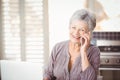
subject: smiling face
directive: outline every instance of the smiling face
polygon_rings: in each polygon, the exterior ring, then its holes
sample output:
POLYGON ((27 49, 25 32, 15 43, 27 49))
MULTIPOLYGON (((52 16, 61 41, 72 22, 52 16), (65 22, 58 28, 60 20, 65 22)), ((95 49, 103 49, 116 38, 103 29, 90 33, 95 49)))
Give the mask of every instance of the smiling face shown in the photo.
POLYGON ((70 41, 74 43, 79 43, 80 45, 80 37, 84 35, 84 34, 89 32, 88 25, 83 21, 76 20, 74 21, 70 24, 69 32, 70 36, 70 41))

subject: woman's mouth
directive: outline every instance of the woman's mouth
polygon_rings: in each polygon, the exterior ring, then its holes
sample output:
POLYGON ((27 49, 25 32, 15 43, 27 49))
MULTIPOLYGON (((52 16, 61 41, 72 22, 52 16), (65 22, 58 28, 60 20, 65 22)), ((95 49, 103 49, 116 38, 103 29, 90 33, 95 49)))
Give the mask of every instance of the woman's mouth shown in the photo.
POLYGON ((79 38, 80 40, 80 36, 76 36, 72 35, 72 37, 78 40, 79 38))

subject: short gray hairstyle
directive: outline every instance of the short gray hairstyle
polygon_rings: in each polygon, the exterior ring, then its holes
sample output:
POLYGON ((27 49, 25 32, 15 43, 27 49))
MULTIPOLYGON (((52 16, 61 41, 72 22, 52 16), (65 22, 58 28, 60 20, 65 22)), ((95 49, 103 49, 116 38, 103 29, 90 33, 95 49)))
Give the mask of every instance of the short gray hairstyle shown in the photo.
POLYGON ((96 18, 94 13, 90 11, 89 11, 86 9, 80 9, 82 10, 78 10, 74 13, 73 14, 71 18, 70 19, 70 23, 71 25, 72 21, 76 20, 85 21, 83 22, 87 23, 88 27, 90 31, 93 31, 96 25, 96 18))

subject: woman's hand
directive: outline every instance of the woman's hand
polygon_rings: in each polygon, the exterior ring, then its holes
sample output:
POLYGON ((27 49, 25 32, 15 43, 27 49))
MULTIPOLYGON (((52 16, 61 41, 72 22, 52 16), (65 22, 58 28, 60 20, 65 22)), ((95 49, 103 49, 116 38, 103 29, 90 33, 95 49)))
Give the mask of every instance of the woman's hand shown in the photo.
POLYGON ((81 36, 80 42, 81 44, 80 51, 82 52, 86 52, 90 44, 90 40, 91 36, 90 37, 90 32, 86 33, 85 34, 81 36))
POLYGON ((89 65, 89 62, 87 56, 87 51, 90 44, 90 40, 91 36, 90 37, 90 32, 86 33, 85 34, 81 36, 80 42, 81 44, 80 51, 81 55, 82 67, 82 71, 85 71, 89 65))

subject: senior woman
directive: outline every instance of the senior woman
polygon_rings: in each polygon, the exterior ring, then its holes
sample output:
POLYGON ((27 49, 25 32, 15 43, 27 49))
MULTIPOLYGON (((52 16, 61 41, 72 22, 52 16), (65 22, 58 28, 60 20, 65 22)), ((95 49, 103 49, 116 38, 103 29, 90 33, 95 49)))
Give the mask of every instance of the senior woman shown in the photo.
POLYGON ((94 45, 90 44, 91 36, 92 32, 94 29, 96 25, 96 20, 95 15, 87 10, 83 9, 75 12, 72 16, 70 20, 69 30, 70 40, 65 41, 57 43, 54 47, 51 54, 49 62, 47 66, 44 71, 44 73, 43 80, 97 80, 97 72, 99 67, 100 59, 100 52, 99 48, 94 45))

